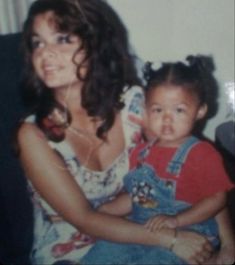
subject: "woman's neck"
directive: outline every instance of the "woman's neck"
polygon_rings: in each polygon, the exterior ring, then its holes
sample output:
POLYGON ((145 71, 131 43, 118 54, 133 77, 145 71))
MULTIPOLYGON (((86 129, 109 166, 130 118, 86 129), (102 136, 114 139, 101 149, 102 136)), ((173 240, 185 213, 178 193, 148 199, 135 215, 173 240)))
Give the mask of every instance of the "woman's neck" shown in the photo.
POLYGON ((55 96, 56 100, 60 103, 66 108, 67 108, 72 116, 75 116, 77 112, 85 112, 81 105, 81 86, 75 85, 71 85, 67 87, 66 87, 62 89, 62 88, 55 91, 55 96))

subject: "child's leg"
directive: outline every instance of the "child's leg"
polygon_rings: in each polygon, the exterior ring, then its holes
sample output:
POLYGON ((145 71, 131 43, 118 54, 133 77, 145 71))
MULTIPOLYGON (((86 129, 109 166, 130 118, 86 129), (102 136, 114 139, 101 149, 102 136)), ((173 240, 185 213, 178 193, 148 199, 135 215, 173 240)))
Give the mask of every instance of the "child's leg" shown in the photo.
POLYGON ((172 252, 167 249, 159 247, 152 246, 148 246, 133 244, 124 244, 114 243, 106 241, 99 240, 91 249, 82 259, 78 264, 85 265, 111 265, 115 264, 120 265, 128 264, 137 265, 144 265, 142 264, 154 265, 158 264, 165 265, 184 265, 188 264, 182 260, 182 259, 178 257, 172 252))
POLYGON ((141 255, 140 251, 138 251, 138 247, 140 246, 133 244, 115 243, 107 241, 100 240, 95 243, 95 244, 89 251, 81 260, 78 264, 84 265, 88 264, 97 265, 106 265, 121 264, 119 265, 128 264, 141 264, 139 263, 133 263, 133 259, 137 261, 141 259, 140 255, 141 255))
POLYGON ((189 264, 187 263, 179 257, 173 252, 165 248, 159 247, 145 247, 140 246, 142 254, 141 256, 141 260, 140 258, 137 263, 132 263, 135 264, 139 264, 144 265, 142 264, 154 265, 158 264, 165 265, 185 265, 189 264))

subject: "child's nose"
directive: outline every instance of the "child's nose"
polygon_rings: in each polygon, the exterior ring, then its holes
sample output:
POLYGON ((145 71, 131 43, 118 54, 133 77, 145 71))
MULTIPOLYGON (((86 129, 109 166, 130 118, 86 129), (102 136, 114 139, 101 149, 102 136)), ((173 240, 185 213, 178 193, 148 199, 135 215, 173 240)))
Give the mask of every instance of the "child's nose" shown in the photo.
POLYGON ((171 113, 167 112, 166 111, 163 115, 163 121, 166 122, 171 122, 172 121, 172 117, 171 113))

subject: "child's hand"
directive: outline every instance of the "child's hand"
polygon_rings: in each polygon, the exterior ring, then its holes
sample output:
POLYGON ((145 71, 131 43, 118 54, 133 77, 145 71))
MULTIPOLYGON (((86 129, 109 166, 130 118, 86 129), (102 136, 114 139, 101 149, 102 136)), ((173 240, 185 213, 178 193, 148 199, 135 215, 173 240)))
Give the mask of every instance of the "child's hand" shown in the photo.
POLYGON ((145 227, 149 230, 153 232, 160 229, 165 228, 176 228, 177 226, 177 217, 175 216, 163 215, 159 215, 149 219, 145 224, 145 227))

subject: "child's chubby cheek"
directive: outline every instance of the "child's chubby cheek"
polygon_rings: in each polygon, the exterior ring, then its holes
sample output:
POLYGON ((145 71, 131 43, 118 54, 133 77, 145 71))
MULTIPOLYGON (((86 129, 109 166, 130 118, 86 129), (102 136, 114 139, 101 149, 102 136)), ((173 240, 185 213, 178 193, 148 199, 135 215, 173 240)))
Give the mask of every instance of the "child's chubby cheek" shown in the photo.
POLYGON ((142 130, 143 134, 147 141, 150 141, 156 139, 157 135, 156 137, 156 133, 153 133, 150 128, 151 127, 149 123, 150 123, 149 118, 146 111, 145 111, 143 115, 142 124, 142 130))
POLYGON ((143 133, 147 141, 157 140, 155 139, 157 138, 156 134, 154 134, 150 129, 149 131, 148 127, 144 127, 143 129, 143 133))

